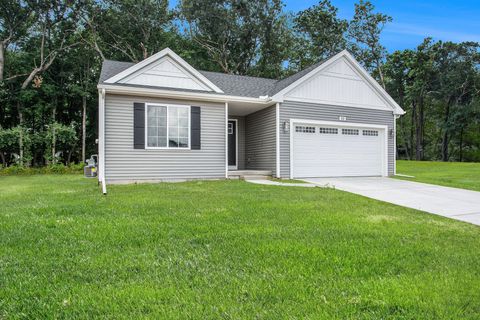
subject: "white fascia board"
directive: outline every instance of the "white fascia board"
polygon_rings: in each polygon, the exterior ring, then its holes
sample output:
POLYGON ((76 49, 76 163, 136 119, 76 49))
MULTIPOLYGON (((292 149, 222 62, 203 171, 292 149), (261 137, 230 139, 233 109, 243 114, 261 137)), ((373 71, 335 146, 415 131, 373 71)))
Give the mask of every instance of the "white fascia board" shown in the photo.
POLYGON ((308 73, 299 79, 277 93, 272 97, 273 100, 283 102, 285 93, 286 94, 309 79, 335 62, 342 57, 345 57, 360 74, 366 79, 368 84, 378 93, 393 110, 394 114, 403 115, 405 112, 385 90, 385 89, 378 84, 378 83, 356 60, 347 50, 343 50, 308 73))
POLYGON ((169 56, 176 62, 179 64, 195 77, 197 78, 207 86, 217 93, 223 93, 223 91, 209 80, 173 51, 169 48, 166 48, 151 56, 132 66, 112 77, 103 82, 106 83, 113 84, 133 73, 162 58, 165 56, 169 56))
POLYGON ((266 98, 254 98, 237 96, 223 95, 218 95, 206 93, 179 91, 168 90, 152 88, 134 87, 104 83, 97 86, 98 89, 105 89, 107 93, 144 96, 169 98, 176 99, 195 99, 216 102, 241 102, 252 103, 267 104, 276 103, 270 97, 266 98))

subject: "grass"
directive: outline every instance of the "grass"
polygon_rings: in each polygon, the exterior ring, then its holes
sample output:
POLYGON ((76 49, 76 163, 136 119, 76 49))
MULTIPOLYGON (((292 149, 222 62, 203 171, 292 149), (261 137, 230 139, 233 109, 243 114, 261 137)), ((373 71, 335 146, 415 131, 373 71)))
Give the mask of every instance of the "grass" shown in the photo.
POLYGON ((2 177, 0 185, 0 319, 91 318, 118 319, 179 319, 477 319, 480 312, 480 227, 391 205, 332 189, 283 187, 250 184, 242 181, 221 181, 109 186, 107 197, 100 195, 96 182, 77 175, 43 175, 45 176, 2 177))
POLYGON ((413 176, 415 178, 399 177, 396 178, 407 180, 434 184, 446 186, 450 187, 454 187, 480 191, 480 163, 439 162, 423 161, 397 161, 397 173, 413 176))

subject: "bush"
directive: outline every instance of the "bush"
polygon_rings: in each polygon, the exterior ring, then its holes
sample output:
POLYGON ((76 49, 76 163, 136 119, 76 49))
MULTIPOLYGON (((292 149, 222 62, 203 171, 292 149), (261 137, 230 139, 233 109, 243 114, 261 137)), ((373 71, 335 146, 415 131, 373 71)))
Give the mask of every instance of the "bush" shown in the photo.
POLYGON ((67 166, 62 164, 58 164, 42 167, 31 167, 17 166, 13 166, 2 168, 0 168, 0 175, 24 175, 47 174, 79 174, 83 172, 84 163, 78 164, 71 164, 67 166))

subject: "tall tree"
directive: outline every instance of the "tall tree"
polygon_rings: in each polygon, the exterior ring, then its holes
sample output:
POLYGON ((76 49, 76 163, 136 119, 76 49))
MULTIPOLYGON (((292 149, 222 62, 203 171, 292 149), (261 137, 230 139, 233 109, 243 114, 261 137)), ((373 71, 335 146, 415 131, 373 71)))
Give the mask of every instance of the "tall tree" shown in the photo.
POLYGON ((379 78, 381 85, 385 87, 384 77, 382 67, 387 51, 380 41, 381 34, 386 24, 393 20, 390 16, 380 13, 374 13, 375 7, 370 1, 359 0, 361 1, 355 5, 355 13, 353 19, 349 22, 348 35, 352 42, 351 49, 357 57, 370 72, 376 72, 379 78))
POLYGON ((330 0, 321 0, 318 4, 311 7, 296 14, 293 28, 296 36, 295 41, 295 47, 292 53, 292 62, 298 70, 309 66, 318 61, 326 58, 346 48, 347 44, 345 36, 348 26, 347 20, 338 18, 338 9, 331 4, 330 0))
POLYGON ((107 0, 100 2, 90 0, 82 7, 82 19, 89 31, 84 36, 85 41, 91 45, 103 59, 107 57, 113 59, 128 60, 136 63, 168 46, 175 45, 177 36, 172 20, 173 14, 168 7, 168 0, 107 0))
POLYGON ((288 39, 285 35, 286 27, 286 21, 280 11, 284 3, 280 0, 257 0, 253 1, 237 0, 182 0, 179 5, 179 13, 186 25, 190 37, 207 51, 209 55, 218 65, 219 69, 227 73, 240 74, 249 74, 254 73, 255 67, 260 59, 260 63, 257 70, 264 70, 270 68, 279 69, 286 45, 282 47, 288 39), (261 57, 262 53, 270 55, 261 57), (273 62, 277 66, 272 66, 273 62))
POLYGON ((26 34, 33 21, 32 16, 32 7, 27 5, 24 1, 12 0, 2 0, 0 3, 0 83, 3 82, 4 78, 5 54, 8 46, 26 34))
POLYGON ((476 82, 478 74, 478 66, 480 65, 479 54, 479 44, 472 42, 465 42, 457 44, 450 42, 438 42, 435 47, 435 66, 438 76, 438 87, 435 93, 435 97, 438 101, 440 109, 438 113, 442 115, 443 119, 439 122, 442 129, 441 157, 443 161, 448 161, 450 156, 449 147, 453 129, 455 128, 452 116, 457 108, 462 111, 468 106, 478 93, 478 88, 476 88, 476 82))
MULTIPOLYGON (((71 2, 66 0, 56 0, 52 1, 28 2, 29 9, 34 15, 34 22, 29 30, 30 34, 27 39, 23 39, 22 44, 23 49, 28 53, 25 58, 28 62, 24 64, 23 71, 9 77, 10 80, 16 79, 21 79, 17 88, 19 96, 17 100, 18 121, 21 128, 23 127, 24 117, 24 113, 22 99, 25 98, 24 92, 34 81, 34 87, 40 87, 42 82, 41 74, 50 68, 53 63, 58 57, 60 53, 77 44, 71 43, 69 38, 76 30, 76 15, 78 11, 77 4, 71 2)), ((23 164, 24 148, 24 133, 21 129, 19 139, 19 148, 20 164, 23 164)))

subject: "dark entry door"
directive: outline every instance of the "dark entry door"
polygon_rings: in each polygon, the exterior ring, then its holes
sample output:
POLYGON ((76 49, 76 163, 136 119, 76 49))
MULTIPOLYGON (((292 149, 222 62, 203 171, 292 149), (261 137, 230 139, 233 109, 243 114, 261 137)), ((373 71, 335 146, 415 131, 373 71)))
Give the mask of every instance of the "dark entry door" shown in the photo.
POLYGON ((237 129, 236 126, 236 121, 229 120, 228 123, 228 165, 233 167, 237 166, 236 160, 237 154, 236 156, 237 151, 236 140, 236 133, 237 129))

